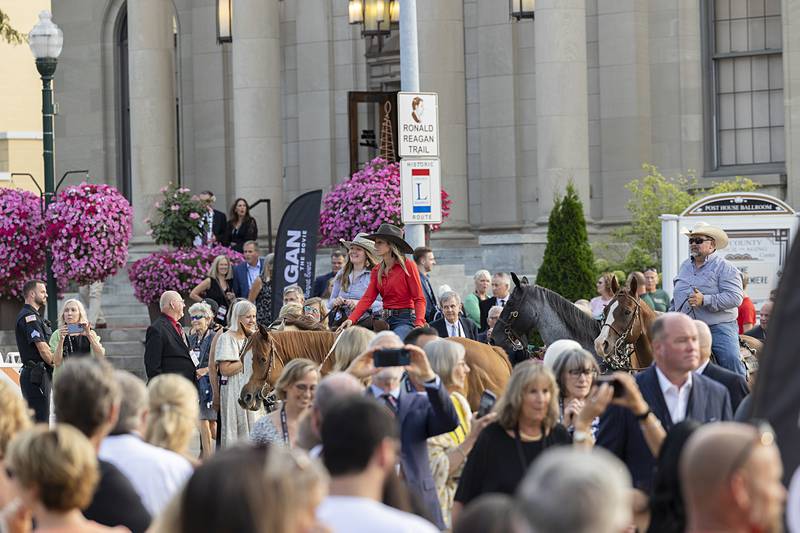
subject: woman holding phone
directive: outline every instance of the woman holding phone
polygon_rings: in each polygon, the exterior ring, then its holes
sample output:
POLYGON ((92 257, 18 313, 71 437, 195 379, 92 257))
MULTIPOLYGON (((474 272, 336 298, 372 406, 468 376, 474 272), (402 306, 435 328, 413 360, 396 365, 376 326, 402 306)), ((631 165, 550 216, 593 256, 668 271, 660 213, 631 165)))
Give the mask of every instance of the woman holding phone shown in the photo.
POLYGON ((403 255, 413 253, 413 249, 403 238, 402 229, 390 224, 381 224, 377 232, 364 237, 374 242, 376 255, 380 257, 380 263, 372 269, 368 287, 355 308, 341 325, 339 330, 345 329, 358 321, 365 311, 371 306, 379 294, 383 300, 383 317, 388 323, 390 328, 402 339, 414 328, 424 326, 426 306, 418 269, 414 261, 403 255))
POLYGON ((54 355, 54 365, 56 369, 61 366, 66 358, 72 357, 91 356, 101 358, 105 356, 105 350, 101 344, 100 338, 90 326, 84 306, 78 299, 68 299, 64 303, 59 321, 59 328, 53 332, 49 342, 50 348, 54 355))

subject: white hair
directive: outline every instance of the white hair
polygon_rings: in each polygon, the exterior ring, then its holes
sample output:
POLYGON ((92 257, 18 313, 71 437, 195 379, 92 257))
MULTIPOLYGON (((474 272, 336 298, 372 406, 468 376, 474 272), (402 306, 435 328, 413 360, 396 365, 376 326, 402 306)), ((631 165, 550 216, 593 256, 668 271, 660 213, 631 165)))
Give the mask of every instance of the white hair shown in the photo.
POLYGON ((476 272, 473 277, 474 282, 475 281, 479 281, 478 280, 485 277, 489 280, 491 280, 491 275, 489 271, 484 269, 481 269, 476 272))
POLYGON ((502 312, 503 308, 502 306, 492 306, 489 310, 487 314, 487 316, 493 315, 495 311, 499 311, 496 316, 499 317, 502 312))
POLYGON ((442 293, 439 297, 440 303, 442 306, 446 302, 452 300, 456 300, 457 303, 461 304, 461 297, 457 292, 453 291, 447 291, 442 293))
POLYGON ((369 342, 366 349, 370 349, 378 347, 383 347, 392 344, 400 346, 403 346, 403 341, 396 333, 390 330, 385 330, 377 333, 369 342))
POLYGON ((243 300, 234 304, 233 309, 232 307, 229 323, 229 331, 234 332, 238 332, 240 324, 241 317, 256 309, 254 304, 247 300, 243 300))
POLYGON ((545 367, 552 370, 556 361, 560 356, 560 355, 569 350, 576 349, 581 349, 582 347, 578 342, 571 339, 559 339, 548 346, 545 352, 543 363, 545 367))
POLYGON ((170 303, 176 300, 180 300, 181 298, 180 294, 175 291, 169 290, 162 293, 159 302, 159 306, 162 311, 168 308, 170 303))
POLYGON ((591 451, 578 450, 571 447, 558 447, 547 451, 538 458, 518 488, 514 504, 515 518, 521 530, 538 533, 558 533, 566 531, 573 533, 615 533, 623 530, 632 523, 631 476, 623 463, 609 452, 596 448, 591 451))

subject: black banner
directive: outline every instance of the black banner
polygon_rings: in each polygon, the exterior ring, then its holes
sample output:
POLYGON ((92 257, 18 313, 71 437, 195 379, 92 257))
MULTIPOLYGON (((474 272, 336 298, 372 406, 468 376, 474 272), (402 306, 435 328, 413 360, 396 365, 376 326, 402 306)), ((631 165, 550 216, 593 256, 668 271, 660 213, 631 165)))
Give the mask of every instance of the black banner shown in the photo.
POLYGON ((797 318, 800 311, 800 243, 795 239, 788 262, 779 283, 777 299, 768 326, 768 337, 759 361, 758 377, 753 390, 753 418, 766 419, 775 430, 778 444, 783 459, 784 479, 787 486, 796 469, 800 464, 800 389, 800 366, 797 361, 797 318))
POLYGON ((310 296, 315 275, 315 263, 318 239, 320 210, 322 190, 315 190, 300 195, 287 208, 282 217, 276 238, 272 280, 272 317, 276 320, 283 303, 283 291, 286 286, 297 284, 304 290, 307 299, 310 296))

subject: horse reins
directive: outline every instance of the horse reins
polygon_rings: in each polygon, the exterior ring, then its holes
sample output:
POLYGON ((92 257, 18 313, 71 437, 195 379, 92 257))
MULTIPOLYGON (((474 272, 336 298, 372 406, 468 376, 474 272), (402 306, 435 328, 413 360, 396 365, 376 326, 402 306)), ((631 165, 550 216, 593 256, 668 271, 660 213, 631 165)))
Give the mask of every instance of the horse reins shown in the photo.
MULTIPOLYGON (((533 352, 529 350, 526 344, 524 344, 518 335, 513 329, 513 324, 519 315, 519 311, 515 310, 510 312, 509 316, 510 316, 509 320, 504 320, 500 317, 497 318, 497 322, 503 326, 506 339, 512 346, 515 351, 524 351, 527 353, 532 354, 533 352)), ((523 289, 522 294, 522 298, 520 299, 519 306, 521 308, 527 293, 523 289)))
MULTIPOLYGON (((631 334, 637 319, 640 319, 641 304, 636 299, 629 295, 625 294, 625 296, 633 300, 635 307, 634 313, 622 334, 611 324, 606 321, 601 327, 601 332, 604 327, 607 327, 618 336, 614 344, 614 348, 613 352, 610 356, 606 356, 606 360, 618 370, 634 370, 632 371, 644 370, 641 368, 632 368, 630 354, 634 351, 633 346, 633 342, 627 340, 628 336, 631 334)), ((615 295, 614 301, 619 301, 619 295, 615 295)), ((610 301, 607 308, 611 305, 610 301)), ((643 323, 642 328, 644 329, 643 323)))

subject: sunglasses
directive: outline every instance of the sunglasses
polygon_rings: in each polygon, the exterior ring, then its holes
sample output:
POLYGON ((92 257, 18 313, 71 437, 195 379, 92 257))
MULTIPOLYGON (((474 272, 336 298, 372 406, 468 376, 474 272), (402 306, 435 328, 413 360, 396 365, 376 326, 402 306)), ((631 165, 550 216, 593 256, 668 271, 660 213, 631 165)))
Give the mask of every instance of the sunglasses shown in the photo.
POLYGON ((757 432, 756 437, 747 443, 747 444, 736 457, 732 464, 727 477, 730 478, 740 469, 745 465, 750 456, 758 445, 769 446, 775 443, 775 435, 771 426, 766 421, 762 421, 756 424, 757 432))
POLYGON ((704 242, 709 241, 713 242, 714 239, 694 238, 690 238, 689 241, 690 244, 694 244, 699 245, 703 243, 704 242))
POLYGON ((194 320, 201 320, 207 317, 200 315, 191 315, 191 319, 194 320))

